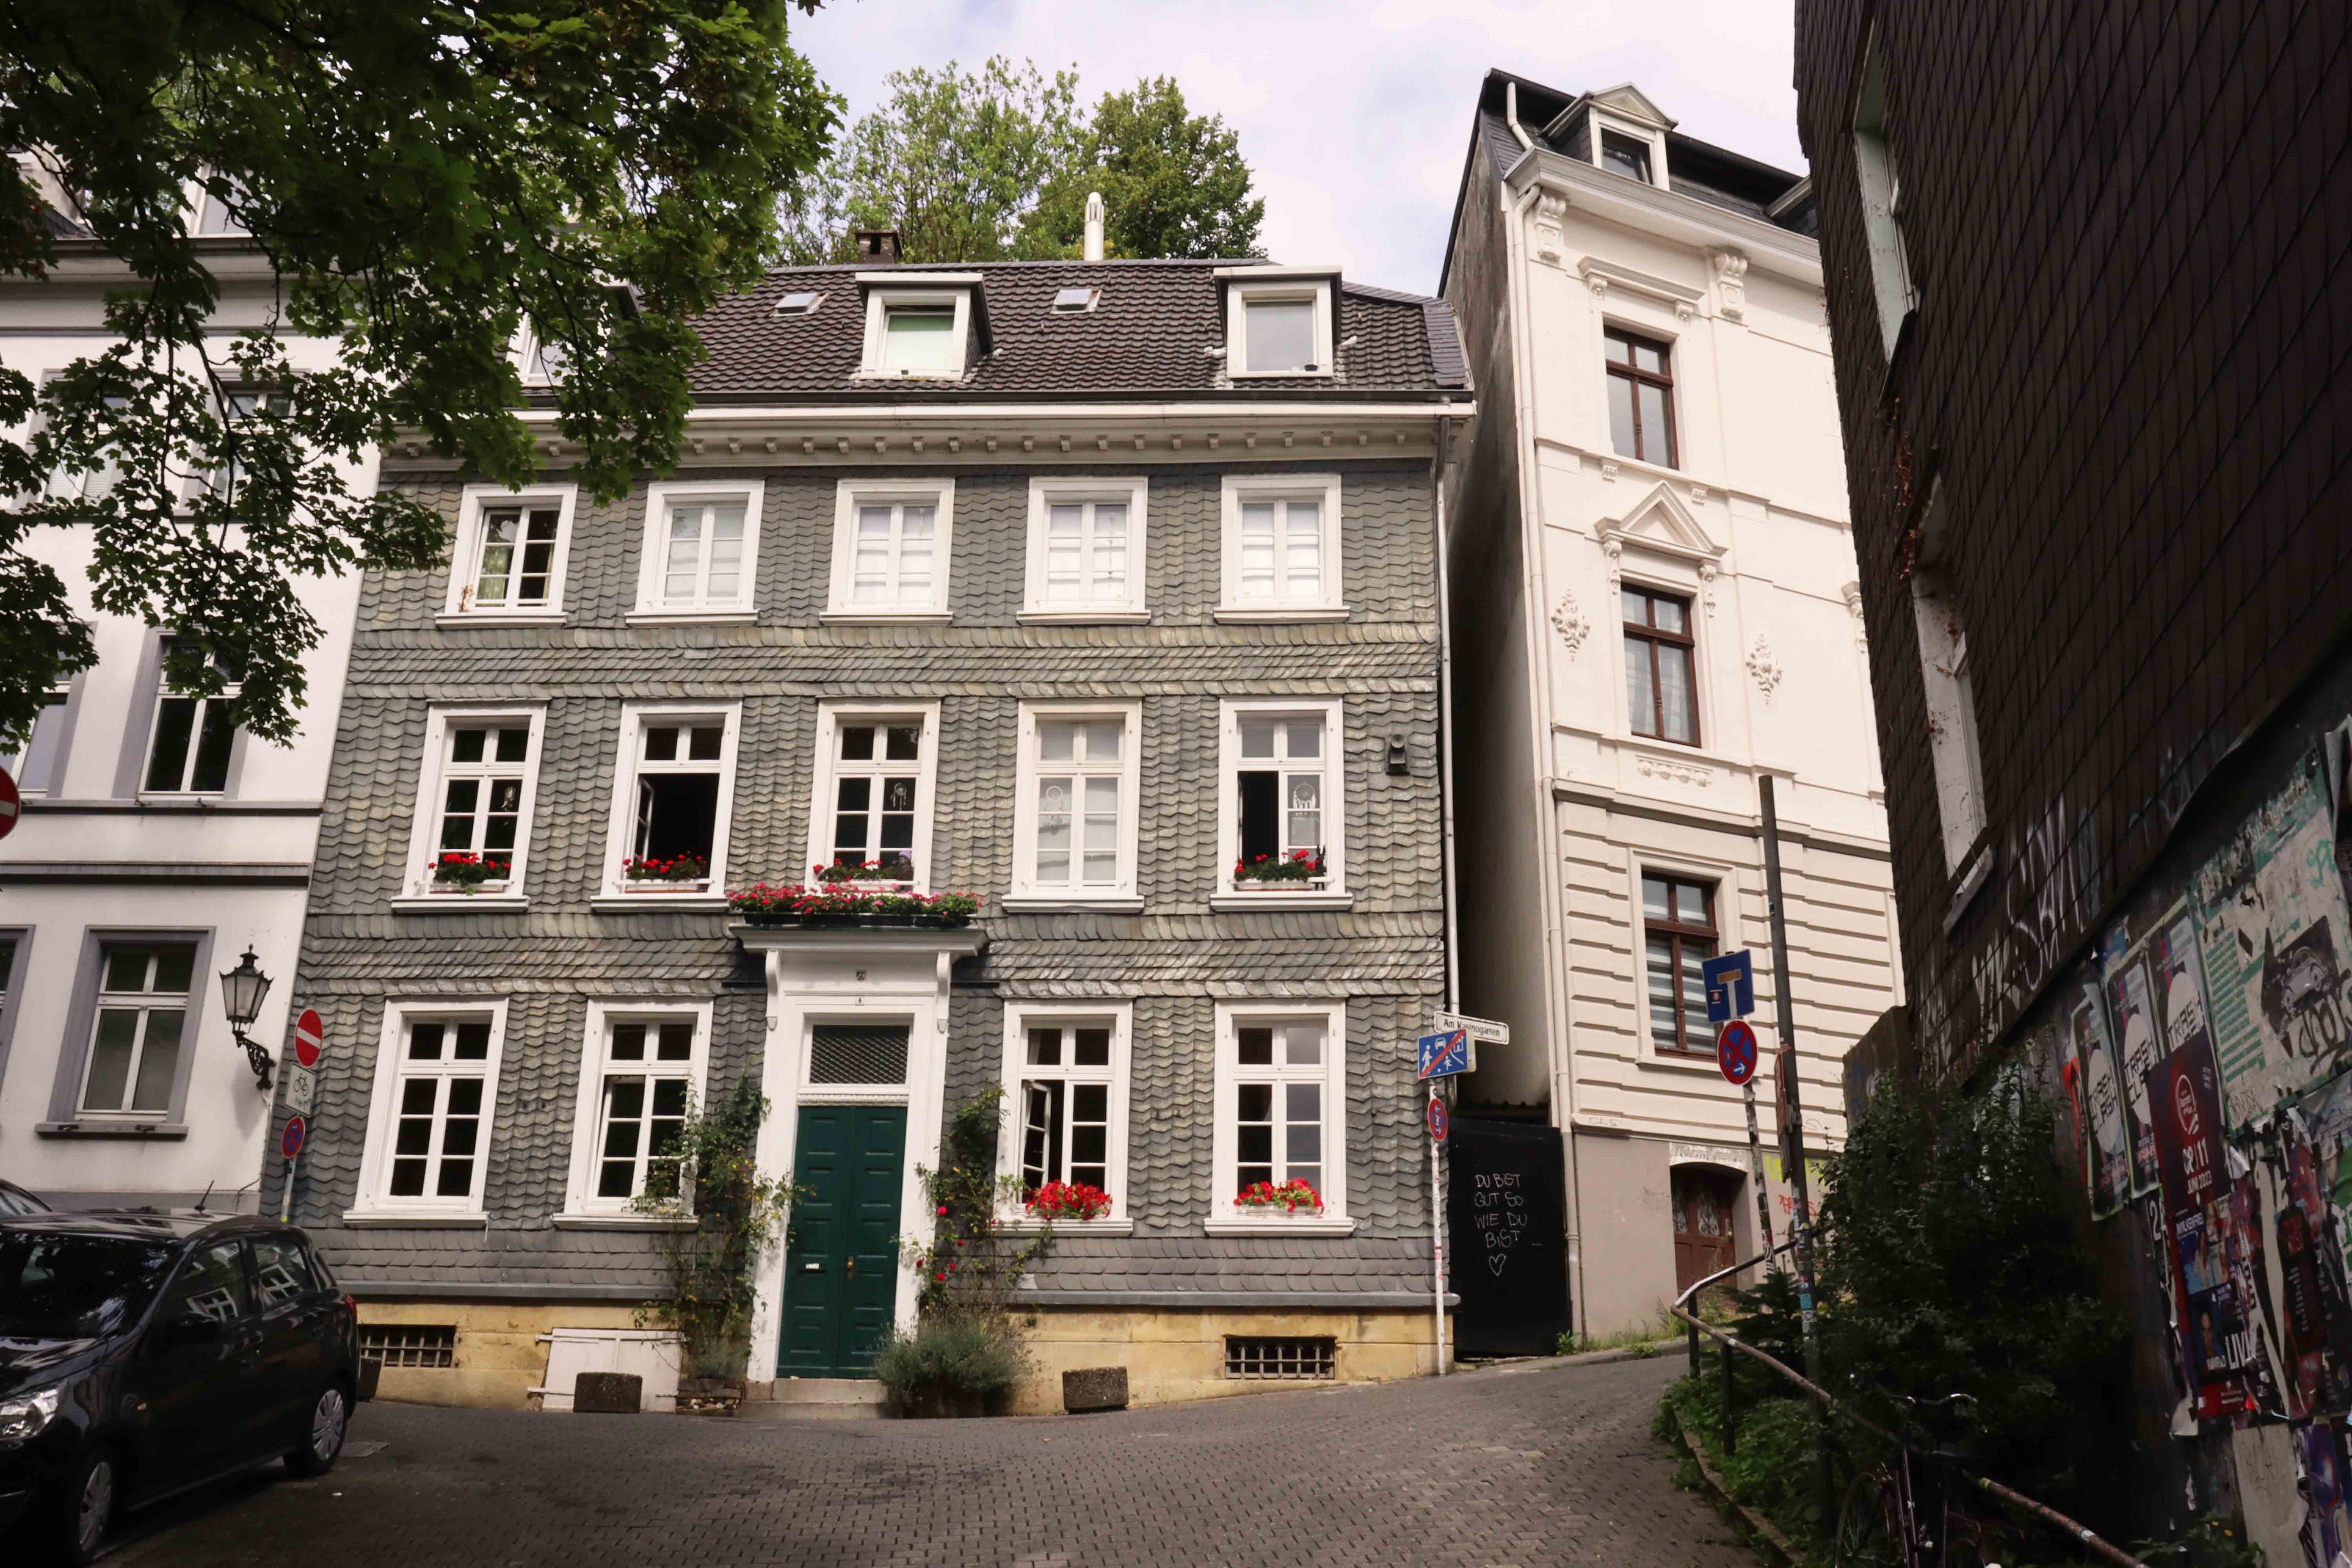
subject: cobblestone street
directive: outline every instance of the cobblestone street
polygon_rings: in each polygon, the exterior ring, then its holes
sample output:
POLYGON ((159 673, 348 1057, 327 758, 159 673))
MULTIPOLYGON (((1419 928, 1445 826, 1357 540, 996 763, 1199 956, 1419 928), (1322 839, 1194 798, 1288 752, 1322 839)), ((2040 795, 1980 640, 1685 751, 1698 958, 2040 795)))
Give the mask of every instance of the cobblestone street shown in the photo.
POLYGON ((1647 1431, 1660 1393, 1682 1365, 1672 1358, 1581 1366, 1508 1368, 1403 1384, 1280 1394, 1075 1419, 811 1423, 555 1415, 378 1404, 362 1406, 352 1430, 354 1450, 323 1480, 294 1482, 277 1472, 132 1521, 110 1564, 199 1565, 318 1561, 350 1565, 685 1563, 1092 1568, 1096 1565, 1593 1563, 1751 1568, 1756 1561, 1699 1498, 1672 1487, 1672 1457, 1647 1431))

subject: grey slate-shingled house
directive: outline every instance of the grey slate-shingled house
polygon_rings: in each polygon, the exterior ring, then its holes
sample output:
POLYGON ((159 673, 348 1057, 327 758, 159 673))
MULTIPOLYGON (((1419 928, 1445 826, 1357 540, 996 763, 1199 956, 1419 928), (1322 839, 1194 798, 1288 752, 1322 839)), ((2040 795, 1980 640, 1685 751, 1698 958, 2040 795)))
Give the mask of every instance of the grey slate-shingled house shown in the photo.
POLYGON ((630 1310, 661 1288, 656 1237, 628 1205, 659 1122, 751 1077, 771 1100, 761 1163, 818 1190, 762 1270, 751 1377, 857 1375, 886 1323, 910 1321, 917 1280, 896 1238, 923 1232, 919 1179, 954 1104, 1003 1084, 1002 1171, 1102 1187, 1108 1216, 1065 1223, 1030 1291, 1039 1368, 1024 1406, 1047 1408, 1066 1367, 1126 1364, 1139 1401, 1228 1391, 1271 1369, 1369 1379, 1433 1367, 1428 1173, 1411 1041, 1447 989, 1436 479, 1446 429, 1472 410, 1455 325, 1443 302, 1345 283, 1331 268, 1144 261, 787 268, 709 318, 686 464, 609 508, 575 489, 545 407, 544 483, 505 494, 404 446, 386 453, 383 480, 435 500, 457 531, 451 570, 368 577, 342 708, 298 988, 348 1048, 330 1057, 293 1208, 331 1255, 404 1397, 516 1405, 591 1364, 649 1363, 630 1310), (756 929, 731 917, 726 890, 869 861, 917 891, 981 894, 982 915, 963 930, 756 929), (1237 1208, 1243 1185, 1298 1178, 1322 1193, 1320 1214, 1237 1208), (1236 863, 1306 854, 1315 875, 1264 882, 1236 863))

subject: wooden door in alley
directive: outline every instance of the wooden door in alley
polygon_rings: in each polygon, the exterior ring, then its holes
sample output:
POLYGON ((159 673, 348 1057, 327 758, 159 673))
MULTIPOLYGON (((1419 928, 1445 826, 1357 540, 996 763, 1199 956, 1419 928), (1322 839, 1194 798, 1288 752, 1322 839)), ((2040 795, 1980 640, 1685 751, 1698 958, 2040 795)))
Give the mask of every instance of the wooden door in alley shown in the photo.
POLYGON ((898 1269, 898 1233, 907 1115, 904 1106, 822 1105, 800 1109, 793 1178, 803 1190, 789 1217, 780 1368, 782 1375, 848 1377, 869 1376, 875 1350, 893 1321, 898 1269))
POLYGON ((1671 1173, 1671 1200, 1677 1292, 1737 1261, 1734 1234, 1734 1216, 1739 1191, 1739 1178, 1727 1172, 1697 1164, 1674 1167, 1671 1173))

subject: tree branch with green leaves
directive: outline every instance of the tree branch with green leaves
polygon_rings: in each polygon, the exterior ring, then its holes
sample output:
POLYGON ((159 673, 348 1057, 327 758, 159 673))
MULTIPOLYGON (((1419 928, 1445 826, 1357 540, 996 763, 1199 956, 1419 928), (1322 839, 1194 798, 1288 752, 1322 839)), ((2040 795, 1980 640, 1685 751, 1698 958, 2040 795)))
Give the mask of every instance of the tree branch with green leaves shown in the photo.
POLYGON ((405 432, 487 481, 518 487, 535 474, 534 437, 552 434, 576 448, 579 479, 600 500, 624 495, 639 472, 676 467, 701 346, 691 321, 779 258, 775 213, 825 157, 840 106, 787 40, 789 11, 817 0, 481 0, 395 5, 356 0, 18 0, 0 12, 0 132, 15 177, 0 177, 0 284, 111 276, 104 327, 120 341, 37 384, 23 367, 0 363, 0 743, 25 734, 45 692, 94 661, 94 643, 59 574, 27 548, 43 525, 92 527, 91 605, 175 630, 173 679, 208 696, 237 679, 236 721, 267 740, 289 739, 305 693, 303 662, 324 631, 304 605, 304 580, 370 567, 425 569, 446 550, 446 521, 415 498, 358 483, 370 452, 405 432), (551 431, 527 425, 519 341, 552 350, 551 431), (223 289, 241 301, 267 281, 260 321, 224 321, 223 289), (327 344, 323 363, 292 347, 301 338, 327 344), (206 203, 233 221, 202 224, 206 203))

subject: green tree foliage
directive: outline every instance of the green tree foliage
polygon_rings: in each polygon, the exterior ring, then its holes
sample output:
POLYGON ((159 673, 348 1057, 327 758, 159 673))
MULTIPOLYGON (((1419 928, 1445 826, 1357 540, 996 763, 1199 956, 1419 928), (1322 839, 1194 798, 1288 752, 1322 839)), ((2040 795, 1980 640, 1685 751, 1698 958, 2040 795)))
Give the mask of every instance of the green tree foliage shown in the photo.
POLYGON ((1129 92, 1106 94, 1093 112, 1081 158, 1045 192, 1027 226, 1030 253, 1077 255, 1082 243, 1085 198, 1097 189, 1105 197, 1107 255, 1131 258, 1256 257, 1265 203, 1252 195, 1252 173, 1239 152, 1238 135, 1217 116, 1192 116, 1173 78, 1145 79, 1129 92))
POLYGON ((1234 132, 1217 116, 1192 116, 1172 79, 1146 79, 1129 92, 1107 94, 1090 112, 1079 108, 1073 71, 1046 77, 1031 62, 1016 68, 1000 56, 968 73, 952 62, 938 73, 919 68, 891 74, 887 103, 859 120, 787 216, 786 254, 799 263, 851 261, 856 227, 897 228, 906 261, 933 263, 1076 257, 1082 247, 1085 197, 1098 189, 1107 200, 1107 253, 1129 258, 1256 256, 1264 210, 1234 132))
MULTIPOLYGON (((2096 1297, 2090 1259, 2066 1220, 2072 1202, 2053 1151, 2054 1105, 2006 1081, 1969 1096, 1906 1092, 1891 1081, 1882 1086, 1832 1165, 1822 1215, 1822 1332, 1832 1388, 1882 1423, 1901 1408, 1890 1395, 1930 1402, 1958 1391, 1973 1396, 1972 1415, 1920 1417, 1933 1434, 1973 1447, 1989 1473, 2069 1513, 2104 1514, 2098 1491, 2115 1446, 2103 1423, 2123 1341, 2122 1324, 2096 1297)), ((1785 1359, 1799 1352, 1784 1300, 1777 1340, 1759 1342, 1785 1359)))
MULTIPOLYGON (((353 494, 348 467, 404 429, 489 479, 520 484, 534 471, 514 344, 525 331, 559 358, 555 423, 592 492, 617 497, 639 469, 674 467, 700 345, 689 321, 760 276, 776 255, 775 206, 824 155, 838 106, 787 41, 788 0, 14 0, 0 11, 0 139, 16 160, 0 182, 0 275, 38 279, 89 246, 57 217, 72 218, 130 278, 107 307, 115 345, 37 388, 20 368, 0 367, 0 426, 30 429, 1 444, 0 736, 23 732, 42 691, 94 658, 58 575, 24 551, 32 527, 73 520, 95 525, 94 602, 100 610, 173 626, 243 677, 237 720, 266 739, 289 736, 303 694, 302 657, 320 638, 297 578, 369 565, 418 569, 444 548, 442 520, 408 496, 353 494), (267 327, 226 341, 205 329, 221 293, 222 248, 192 237, 191 191, 225 205, 257 244, 278 302, 267 327), (320 336, 338 351, 325 365, 292 363, 282 337, 320 336)), ((218 691, 221 674, 192 658, 172 674, 195 690, 218 691)))

